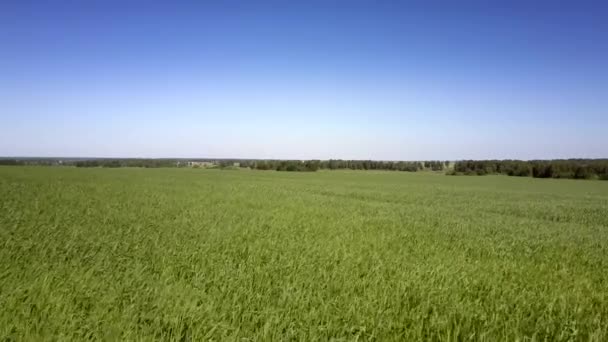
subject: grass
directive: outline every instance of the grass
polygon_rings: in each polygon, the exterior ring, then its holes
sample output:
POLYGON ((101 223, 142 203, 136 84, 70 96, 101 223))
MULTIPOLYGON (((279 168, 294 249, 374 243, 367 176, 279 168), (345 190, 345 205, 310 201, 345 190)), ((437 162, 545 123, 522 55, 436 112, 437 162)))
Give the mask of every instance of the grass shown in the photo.
POLYGON ((309 173, 175 169, 90 169, 35 167, 0 167, 0 339, 9 340, 235 340, 509 340, 608 340, 608 186, 607 182, 522 178, 501 176, 453 177, 427 173, 332 171, 309 173))

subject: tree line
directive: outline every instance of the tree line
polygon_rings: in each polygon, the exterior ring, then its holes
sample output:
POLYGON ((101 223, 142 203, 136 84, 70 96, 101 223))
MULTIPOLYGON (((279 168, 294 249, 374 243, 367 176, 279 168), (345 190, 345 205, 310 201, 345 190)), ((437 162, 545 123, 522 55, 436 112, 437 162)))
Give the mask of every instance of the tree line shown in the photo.
POLYGON ((4 158, 0 158, 0 165, 9 166, 15 166, 36 165, 47 166, 60 165, 58 160, 38 158, 16 159, 4 158))
POLYGON ((175 167, 179 166, 179 162, 173 159, 93 159, 89 160, 80 160, 72 162, 73 165, 77 167, 105 167, 109 168, 128 167, 158 168, 161 167, 175 167))
POLYGON ((168 167, 213 167, 226 169, 231 168, 247 168, 259 170, 293 171, 308 172, 322 169, 333 170, 343 169, 360 170, 382 170, 415 172, 422 170, 442 171, 448 167, 449 162, 445 161, 386 161, 364 160, 343 160, 339 159, 321 160, 266 160, 244 159, 173 159, 107 158, 94 158, 90 159, 82 158, 69 159, 51 158, 47 159, 39 158, 22 160, 12 159, 0 159, 0 165, 58 165, 82 167, 104 167, 108 168, 129 167, 143 167, 147 168, 168 167))
POLYGON ((341 169, 360 170, 376 170, 405 171, 414 172, 424 170, 443 171, 450 162, 436 161, 413 162, 409 161, 385 161, 363 160, 347 160, 331 159, 329 160, 304 160, 306 161, 292 160, 287 161, 281 160, 244 160, 239 162, 240 167, 247 167, 252 169, 265 170, 290 171, 316 171, 320 169, 335 170, 341 169))
POLYGON ((227 169, 232 168, 246 168, 260 170, 269 170, 299 172, 313 172, 319 170, 337 170, 341 169, 360 170, 382 170, 415 172, 424 170, 429 171, 445 171, 451 175, 473 175, 502 174, 511 176, 547 178, 596 179, 608 180, 608 159, 582 159, 536 160, 527 161, 517 160, 464 160, 451 163, 447 161, 396 161, 350 160, 333 159, 327 160, 266 160, 244 159, 155 159, 131 158, 0 158, 0 165, 33 165, 118 168, 119 167, 141 167, 148 168, 171 167, 206 167, 227 169))
POLYGON ((475 175, 498 174, 502 174, 513 176, 544 178, 590 179, 597 179, 608 180, 608 159, 562 159, 560 160, 533 160, 529 161, 513 160, 469 160, 459 161, 454 164, 454 168, 448 173, 453 174, 475 175))

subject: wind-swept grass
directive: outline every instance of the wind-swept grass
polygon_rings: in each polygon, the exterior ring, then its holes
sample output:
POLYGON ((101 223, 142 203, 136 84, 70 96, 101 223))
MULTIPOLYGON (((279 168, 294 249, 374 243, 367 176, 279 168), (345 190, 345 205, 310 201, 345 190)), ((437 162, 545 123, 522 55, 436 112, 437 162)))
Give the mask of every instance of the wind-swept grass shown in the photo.
POLYGON ((7 340, 80 340, 88 338, 114 340, 247 340, 489 340, 585 340, 604 341, 608 339, 608 182, 504 177, 453 177, 424 173, 324 171, 315 173, 294 173, 176 169, 89 169, 33 167, 0 167, 0 338, 7 340))

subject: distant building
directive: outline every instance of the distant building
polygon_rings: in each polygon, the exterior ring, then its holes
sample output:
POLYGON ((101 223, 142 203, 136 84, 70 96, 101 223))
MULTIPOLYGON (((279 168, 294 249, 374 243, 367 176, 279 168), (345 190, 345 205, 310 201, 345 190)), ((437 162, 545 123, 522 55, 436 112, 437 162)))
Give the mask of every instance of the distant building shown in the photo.
POLYGON ((209 167, 214 166, 214 164, 213 162, 203 161, 188 161, 187 164, 188 167, 209 167))

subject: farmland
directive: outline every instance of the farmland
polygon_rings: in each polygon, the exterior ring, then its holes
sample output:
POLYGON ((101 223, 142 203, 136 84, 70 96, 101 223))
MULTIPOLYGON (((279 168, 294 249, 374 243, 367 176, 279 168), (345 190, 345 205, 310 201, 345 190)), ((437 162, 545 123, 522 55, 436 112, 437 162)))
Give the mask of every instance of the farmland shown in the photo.
POLYGON ((325 171, 310 173, 241 170, 38 167, 0 167, 0 340, 80 340, 88 338, 114 340, 329 340, 525 340, 608 340, 608 182, 509 177, 505 176, 451 177, 429 172, 325 171))

